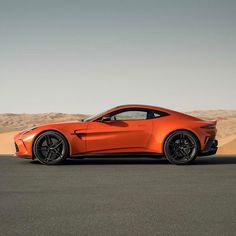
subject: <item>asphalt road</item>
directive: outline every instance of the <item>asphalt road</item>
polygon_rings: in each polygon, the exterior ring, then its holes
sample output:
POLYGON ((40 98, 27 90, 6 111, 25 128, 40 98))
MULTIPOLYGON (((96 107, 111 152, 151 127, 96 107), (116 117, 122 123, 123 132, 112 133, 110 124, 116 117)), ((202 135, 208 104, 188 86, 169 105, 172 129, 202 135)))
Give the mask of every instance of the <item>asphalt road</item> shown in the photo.
POLYGON ((88 159, 67 162, 67 164, 58 166, 45 166, 29 160, 0 156, 0 235, 12 235, 123 235, 215 235, 236 235, 236 157, 202 157, 196 161, 194 165, 186 166, 177 166, 169 164, 164 160, 138 158, 88 159))

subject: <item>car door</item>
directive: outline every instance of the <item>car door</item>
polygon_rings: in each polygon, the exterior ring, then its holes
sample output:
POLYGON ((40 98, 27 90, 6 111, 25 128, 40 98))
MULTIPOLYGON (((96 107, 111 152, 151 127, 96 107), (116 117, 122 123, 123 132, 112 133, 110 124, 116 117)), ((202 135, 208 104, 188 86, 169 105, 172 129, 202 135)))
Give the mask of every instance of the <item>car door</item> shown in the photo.
POLYGON ((142 110, 129 109, 119 111, 114 114, 110 114, 110 119, 106 120, 101 119, 89 123, 87 128, 86 141, 86 149, 88 153, 93 152, 100 153, 111 152, 143 152, 147 151, 147 147, 152 131, 152 120, 148 118, 148 111, 142 110))

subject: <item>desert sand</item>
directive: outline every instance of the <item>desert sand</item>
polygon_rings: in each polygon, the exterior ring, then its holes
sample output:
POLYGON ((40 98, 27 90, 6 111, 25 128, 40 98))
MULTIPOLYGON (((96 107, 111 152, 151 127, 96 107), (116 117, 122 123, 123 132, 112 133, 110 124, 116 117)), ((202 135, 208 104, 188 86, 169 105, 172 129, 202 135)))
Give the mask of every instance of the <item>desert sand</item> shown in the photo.
POLYGON ((5 154, 10 155, 8 154, 13 154, 15 151, 14 140, 13 142, 14 135, 18 132, 13 132, 15 131, 11 132, 0 133, 0 154, 5 154))
POLYGON ((80 120, 87 117, 86 115, 78 114, 73 114, 57 113, 53 113, 33 114, 18 114, 7 113, 3 114, 0 114, 0 133, 19 130, 23 130, 37 125, 55 122, 65 121, 69 121, 80 120))
MULTIPOLYGON (((19 131, 36 125, 54 122, 80 120, 88 116, 87 115, 79 114, 50 113, 38 114, 11 114, 0 114, 0 154, 13 154, 15 151, 13 139, 14 135, 19 131)), ((219 147, 218 154, 236 154, 236 110, 210 110, 206 111, 199 111, 187 112, 188 114, 205 119, 213 119, 218 121, 217 127, 218 131, 217 134, 217 138, 219 141, 219 147)))
POLYGON ((67 121, 71 121, 80 120, 85 118, 89 116, 81 114, 76 114, 54 113, 32 114, 18 114, 6 113, 4 114, 0 114, 0 154, 13 154, 15 151, 14 143, 13 139, 15 134, 16 134, 20 131, 37 125, 56 122, 67 121))

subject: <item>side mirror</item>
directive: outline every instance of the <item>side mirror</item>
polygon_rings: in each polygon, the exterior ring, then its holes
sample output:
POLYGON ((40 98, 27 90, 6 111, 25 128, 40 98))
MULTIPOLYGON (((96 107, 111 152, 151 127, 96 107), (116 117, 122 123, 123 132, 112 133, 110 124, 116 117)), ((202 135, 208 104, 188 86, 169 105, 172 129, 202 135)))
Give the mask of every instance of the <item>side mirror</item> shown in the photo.
POLYGON ((106 115, 102 117, 101 122, 111 121, 111 117, 108 115, 106 115))

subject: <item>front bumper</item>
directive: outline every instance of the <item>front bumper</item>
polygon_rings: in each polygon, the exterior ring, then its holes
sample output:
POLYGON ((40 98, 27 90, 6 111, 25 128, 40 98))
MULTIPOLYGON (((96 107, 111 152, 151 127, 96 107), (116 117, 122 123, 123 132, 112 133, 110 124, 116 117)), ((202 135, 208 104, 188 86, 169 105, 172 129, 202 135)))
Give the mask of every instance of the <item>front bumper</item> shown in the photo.
POLYGON ((205 148, 200 154, 200 156, 205 156, 212 155, 216 154, 218 147, 218 140, 210 139, 209 139, 206 144, 205 148))
POLYGON ((15 150, 16 148, 15 156, 31 156, 31 154, 29 153, 25 144, 23 141, 24 140, 18 139, 16 140, 15 141, 15 150))

